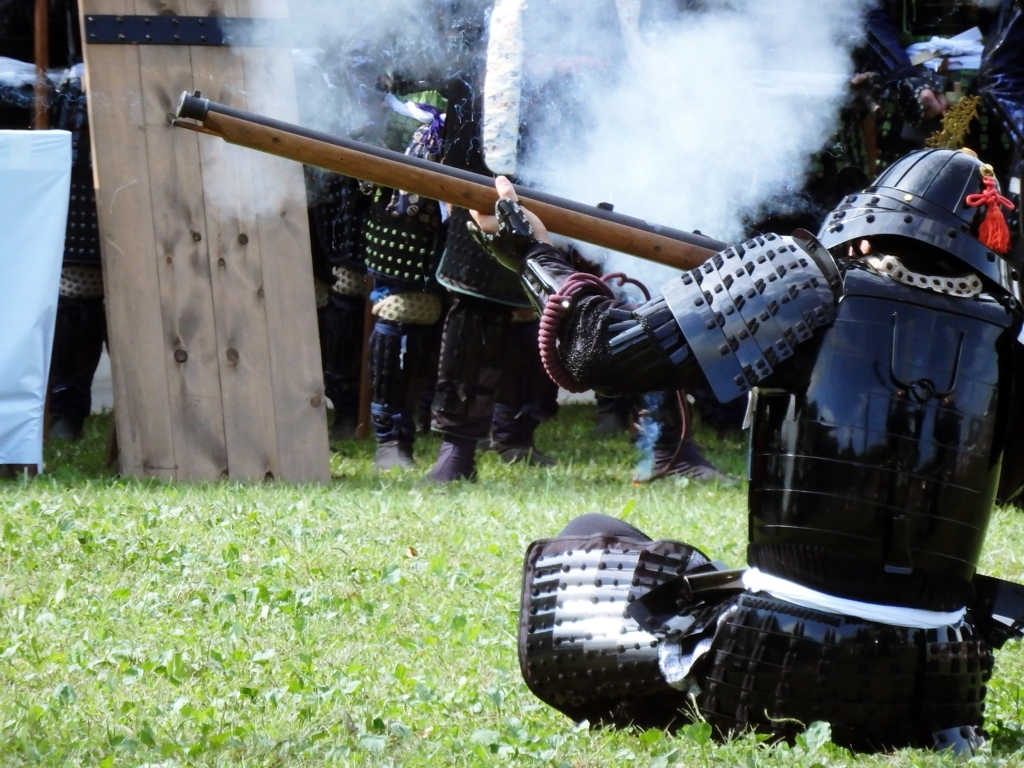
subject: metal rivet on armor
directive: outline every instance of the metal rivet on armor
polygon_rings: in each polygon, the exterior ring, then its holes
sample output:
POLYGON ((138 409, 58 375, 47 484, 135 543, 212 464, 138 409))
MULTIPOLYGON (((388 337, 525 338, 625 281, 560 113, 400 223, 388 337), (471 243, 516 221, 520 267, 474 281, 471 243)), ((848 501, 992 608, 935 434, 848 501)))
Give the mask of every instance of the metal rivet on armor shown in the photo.
POLYGON ((832 228, 834 232, 840 232, 844 229, 844 225, 842 223, 838 223, 840 224, 837 224, 832 228))
POLYGON ((249 239, 247 234, 243 233, 238 236, 237 240, 240 245, 245 246, 249 243, 249 239))
POLYGON ((913 217, 912 215, 908 215, 904 217, 904 219, 905 223, 909 223, 908 224, 913 222, 913 217))
POLYGON ((229 362, 233 365, 237 365, 240 359, 239 351, 233 348, 229 348, 226 353, 226 357, 229 362))
POLYGON ((987 256, 988 261, 993 262, 995 262, 996 258, 995 254, 993 252, 989 252, 988 251, 987 256))
POLYGON ((870 203, 871 205, 875 205, 879 203, 880 202, 880 198, 876 196, 871 198, 870 203))
POLYGON ((908 193, 904 196, 904 200, 907 202, 911 202, 915 199, 913 195, 908 193))
POLYGON ((201 241, 202 239, 202 235, 198 232, 193 230, 192 235, 192 239, 197 243, 201 241))
POLYGON ((182 349, 179 349, 174 352, 174 357, 175 361, 181 364, 185 363, 188 359, 188 355, 186 351, 182 349))
POLYGON ((872 223, 875 221, 876 217, 873 215, 867 215, 866 219, 868 223, 872 223))
POLYGON ((1020 278, 1017 270, 1012 270, 1010 274, 1012 280, 1015 281, 1019 281, 1020 278))

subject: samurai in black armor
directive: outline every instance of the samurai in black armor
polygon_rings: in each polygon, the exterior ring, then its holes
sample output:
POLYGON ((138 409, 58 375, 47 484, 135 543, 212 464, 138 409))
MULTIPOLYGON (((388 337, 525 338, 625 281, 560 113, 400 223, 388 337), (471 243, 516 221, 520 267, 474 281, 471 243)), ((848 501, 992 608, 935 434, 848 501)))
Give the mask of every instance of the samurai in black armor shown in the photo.
MULTIPOLYGON (((431 411, 431 427, 444 436, 438 458, 427 479, 440 483, 476 477, 476 447, 490 436, 490 447, 504 461, 549 466, 555 462, 535 449, 534 435, 538 425, 556 414, 558 389, 545 375, 537 350, 538 318, 517 277, 483 254, 467 228, 470 218, 467 209, 453 208, 446 242, 436 272, 437 282, 451 294, 444 320, 436 385, 431 411)), ((492 176, 484 155, 483 132, 487 42, 494 36, 508 33, 498 23, 484 24, 491 4, 442 3, 446 39, 456 65, 443 86, 448 103, 445 127, 444 165, 492 176)))
POLYGON ((357 426, 362 373, 361 368, 364 333, 365 279, 366 267, 362 257, 363 226, 369 207, 369 197, 358 180, 306 167, 306 175, 314 277, 316 282, 317 315, 326 394, 333 404, 335 415, 330 434, 331 442, 354 438, 357 426))
MULTIPOLYGON (((401 190, 377 188, 371 194, 364 232, 363 257, 374 284, 371 294, 374 322, 370 338, 371 418, 377 442, 376 467, 382 470, 414 467, 413 450, 416 429, 414 416, 422 390, 432 379, 436 368, 443 300, 434 280, 434 270, 448 230, 441 204, 401 190)), ((400 99, 395 94, 400 88, 394 87, 386 102, 392 111, 388 116, 384 144, 392 149, 405 148, 406 154, 437 161, 440 157, 445 98, 435 90, 404 92, 400 99)))
POLYGON ((1024 481, 1019 433, 1024 415, 1024 357, 1019 275, 990 245, 1007 203, 989 169, 967 151, 923 150, 902 158, 865 191, 845 198, 818 234, 766 235, 732 247, 663 286, 661 295, 637 309, 627 309, 578 273, 543 238, 542 223, 507 196, 498 202, 495 221, 480 216, 479 238, 498 259, 518 272, 539 307, 562 306, 556 354, 573 378, 610 395, 707 384, 721 401, 752 397, 753 427, 749 465, 749 568, 731 571, 688 544, 653 540, 620 521, 597 514, 578 518, 555 538, 534 542, 526 552, 518 652, 526 683, 539 698, 580 722, 665 728, 681 723, 691 700, 720 737, 751 728, 774 738, 793 738, 814 721, 829 721, 835 742, 858 751, 935 746, 970 752, 979 742, 994 649, 1022 635, 1024 588, 976 573, 993 505, 1016 497, 1024 481))

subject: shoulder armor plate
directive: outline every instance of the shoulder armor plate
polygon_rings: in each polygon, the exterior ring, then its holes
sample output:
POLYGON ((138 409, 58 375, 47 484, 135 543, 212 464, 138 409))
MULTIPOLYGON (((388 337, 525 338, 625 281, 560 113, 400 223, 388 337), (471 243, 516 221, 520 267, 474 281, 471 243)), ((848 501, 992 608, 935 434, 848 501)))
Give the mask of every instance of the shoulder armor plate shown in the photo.
POLYGON ((717 398, 724 403, 736 399, 773 373, 779 362, 792 356, 796 346, 811 339, 816 329, 829 325, 835 318, 836 297, 834 290, 838 273, 827 251, 814 240, 767 235, 720 252, 700 267, 663 286, 664 296, 717 398))

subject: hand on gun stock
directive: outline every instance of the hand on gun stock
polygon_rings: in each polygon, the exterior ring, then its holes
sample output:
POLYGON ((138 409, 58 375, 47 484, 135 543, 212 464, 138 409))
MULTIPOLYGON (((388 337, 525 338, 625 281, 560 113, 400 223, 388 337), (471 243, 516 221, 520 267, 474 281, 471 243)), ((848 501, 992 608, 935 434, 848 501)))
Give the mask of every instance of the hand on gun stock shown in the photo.
MULTIPOLYGON (((470 211, 471 215, 477 226, 483 233, 494 235, 499 231, 498 215, 485 214, 478 211, 470 211)), ((543 222, 534 214, 524 207, 520 206, 520 209, 533 229, 535 238, 540 241, 551 244, 550 236, 543 222)), ((495 187, 501 199, 506 199, 517 203, 519 199, 512 182, 506 176, 497 176, 495 180, 495 187)))
POLYGON ((512 183, 504 175, 495 178, 495 185, 499 198, 495 206, 494 216, 476 211, 470 211, 474 223, 469 224, 470 231, 482 248, 492 254, 498 261, 511 270, 520 272, 529 253, 538 243, 553 244, 543 222, 533 213, 522 206, 512 183))

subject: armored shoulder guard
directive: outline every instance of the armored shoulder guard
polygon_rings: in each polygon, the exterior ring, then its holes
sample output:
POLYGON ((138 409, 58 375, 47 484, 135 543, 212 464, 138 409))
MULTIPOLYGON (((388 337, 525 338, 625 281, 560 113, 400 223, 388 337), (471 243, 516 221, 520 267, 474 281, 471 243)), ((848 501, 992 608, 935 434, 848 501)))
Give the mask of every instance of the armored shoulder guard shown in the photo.
POLYGON ((763 236, 717 254, 700 267, 665 285, 661 290, 687 344, 718 399, 723 402, 735 400, 772 374, 780 362, 792 356, 797 345, 809 341, 817 330, 832 324, 841 287, 840 273, 828 250, 810 235, 799 231, 795 237, 763 236))

